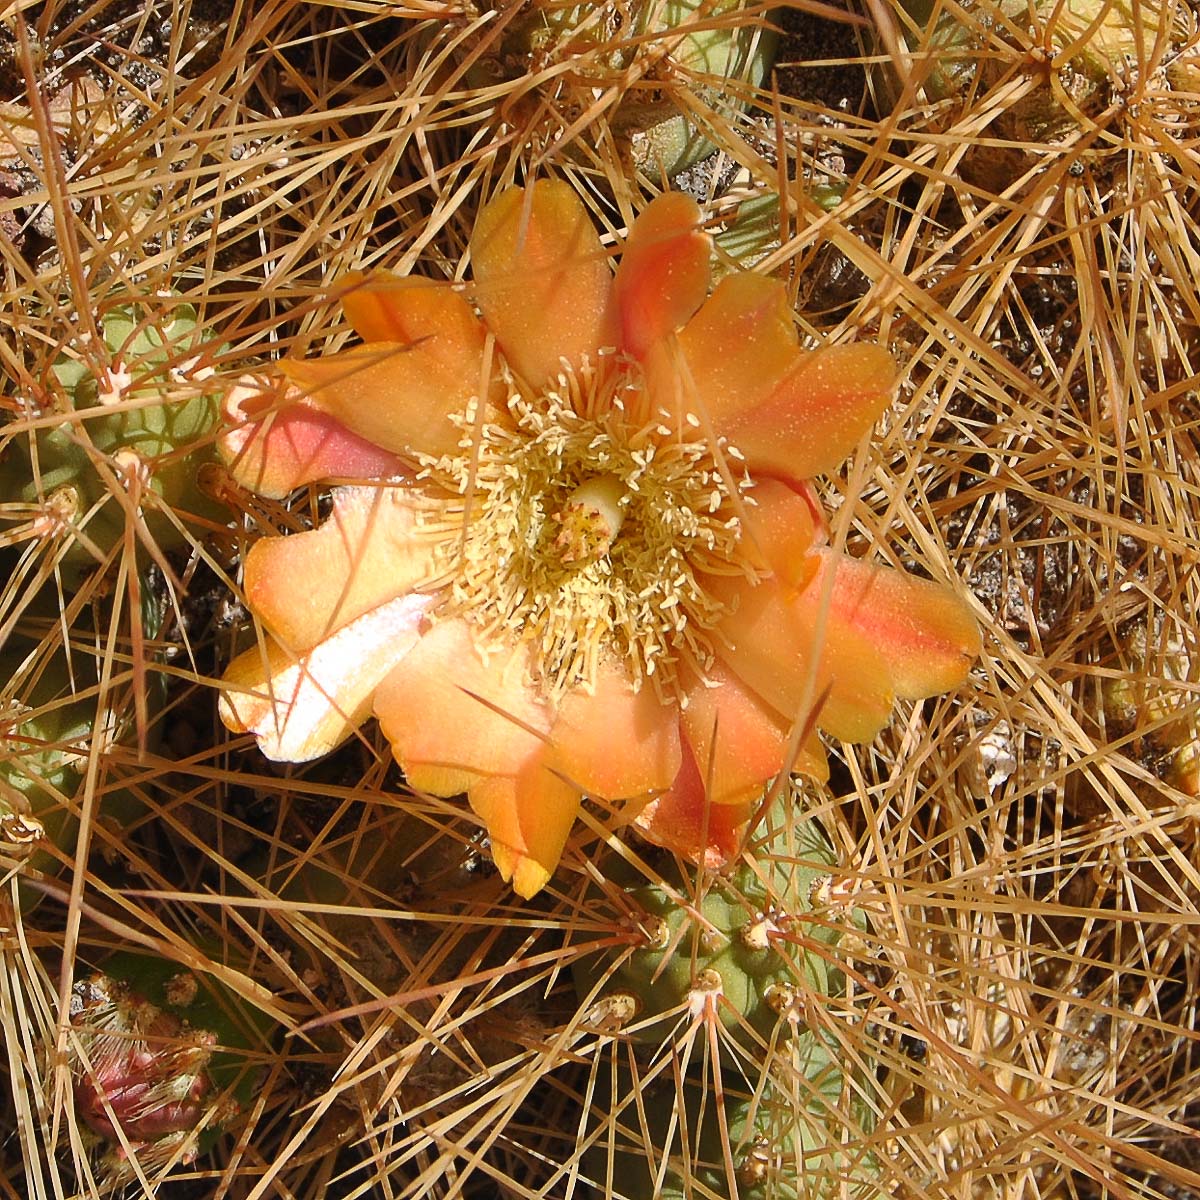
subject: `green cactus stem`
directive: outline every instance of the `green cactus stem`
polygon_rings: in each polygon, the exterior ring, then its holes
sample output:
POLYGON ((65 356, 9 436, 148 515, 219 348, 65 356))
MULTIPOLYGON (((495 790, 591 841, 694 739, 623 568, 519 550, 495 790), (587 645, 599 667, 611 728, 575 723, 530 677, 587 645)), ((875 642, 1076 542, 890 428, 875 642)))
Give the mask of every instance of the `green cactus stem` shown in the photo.
POLYGON ((959 0, 955 3, 934 3, 930 0, 900 0, 911 22, 905 34, 915 56, 914 73, 930 100, 975 102, 993 86, 1012 86, 1015 66, 1031 83, 999 111, 985 134, 1014 144, 1007 146, 991 145, 963 162, 970 176, 997 190, 1009 184, 1032 165, 1039 146, 1067 140, 1081 132, 1080 119, 1098 115, 1110 101, 1113 85, 1147 61, 1164 18, 1164 5, 1156 0, 959 0))
POLYGON ((216 397, 203 391, 202 340, 195 309, 171 295, 115 307, 99 317, 103 354, 64 352, 53 365, 45 396, 19 401, 35 425, 28 439, 14 438, 0 468, 0 487, 7 498, 41 507, 43 535, 69 538, 61 553, 60 569, 69 584, 107 558, 124 539, 129 512, 136 511, 148 536, 164 550, 181 546, 188 540, 175 520, 195 516, 224 520, 224 514, 197 485, 197 472, 213 455, 209 435, 217 419, 216 397))
POLYGON ((1146 765, 1171 786, 1192 797, 1200 795, 1200 709, 1195 698, 1195 669, 1191 655, 1177 636, 1150 644, 1145 627, 1139 624, 1123 631, 1120 642, 1127 669, 1104 679, 1101 686, 1101 704, 1106 728, 1113 738, 1135 735, 1134 748, 1141 751, 1146 765))
MULTIPOLYGON (((695 78, 690 89, 699 101, 719 112, 730 113, 744 108, 742 103, 730 103, 726 81, 736 81, 752 87, 760 87, 767 81, 776 56, 779 36, 766 24, 735 19, 745 5, 737 0, 670 0, 665 4, 650 7, 656 18, 646 23, 650 33, 667 33, 696 24, 709 27, 687 33, 670 52, 675 70, 695 78)), ((622 122, 634 164, 655 178, 661 173, 670 178, 715 152, 717 146, 694 121, 692 114, 682 111, 666 89, 657 99, 635 103, 632 97, 626 101, 622 122)))
MULTIPOLYGON (((919 30, 926 30, 927 48, 941 52, 925 84, 935 99, 945 99, 969 88, 989 57, 993 57, 996 39, 1030 38, 1056 55, 1055 67, 1067 96, 1085 108, 1118 73, 1136 65, 1152 45, 1162 19, 1162 5, 1154 0, 1132 3, 1127 0, 1019 0, 968 0, 964 3, 935 5, 929 0, 901 0, 919 30)), ((1051 135, 1054 127, 1066 128, 1072 121, 1060 105, 1044 110, 1048 124, 1042 135, 1051 135)))
POLYGON ((730 874, 711 877, 697 902, 691 902, 692 885, 680 876, 630 887, 626 893, 639 943, 632 951, 615 952, 602 961, 584 960, 575 967, 576 989, 586 998, 599 975, 608 977, 600 1000, 610 1005, 620 996, 625 1010, 638 1014, 630 1036, 642 1041, 658 1041, 684 1015, 714 1014, 737 1044, 752 1045, 770 1038, 784 1014, 794 1023, 809 997, 836 996, 843 984, 833 951, 849 923, 825 898, 835 859, 827 839, 814 821, 790 817, 790 796, 776 804, 769 818, 776 832, 760 851, 757 861, 740 863, 730 874))
MULTIPOLYGON (((112 686, 101 698, 93 660, 82 654, 69 657, 60 647, 44 656, 33 641, 13 636, 0 656, 0 851, 24 873, 31 870, 53 875, 75 857, 80 793, 92 752, 103 756, 117 744, 131 741, 136 733, 136 706, 129 686, 112 686)), ((97 777, 98 820, 123 826, 140 816, 142 804, 128 789, 107 784, 103 767, 97 777)), ((160 708, 164 697, 161 676, 149 675, 144 691, 150 716, 160 708)), ((23 885, 18 889, 23 911, 30 912, 41 896, 23 885)), ((151 635, 159 627, 156 606, 148 603, 144 617, 151 635)), ((153 742, 157 726, 150 726, 148 740, 153 742)))
POLYGON ((731 84, 757 88, 765 83, 774 62, 778 37, 759 7, 746 0, 635 0, 630 4, 558 3, 553 0, 536 0, 528 14, 514 22, 492 61, 479 64, 483 74, 517 76, 549 67, 571 68, 555 73, 585 87, 590 104, 597 89, 618 87, 624 94, 609 115, 612 127, 636 166, 654 175, 674 176, 715 151, 717 147, 694 122, 693 115, 672 98, 673 88, 687 87, 701 104, 730 115, 744 106, 730 96, 731 84))
MULTIPOLYGON (((595 995, 595 979, 605 980, 594 1010, 622 1027, 617 1065, 599 1069, 589 1112, 615 1120, 595 1137, 583 1163, 590 1179, 619 1200, 679 1200, 698 1195, 756 1200, 817 1200, 874 1195, 877 1166, 867 1148, 878 1096, 868 1049, 856 1040, 853 1054, 838 1039, 859 1027, 828 1011, 846 983, 835 956, 842 935, 864 924, 836 871, 837 859, 819 824, 799 814, 794 795, 783 794, 771 805, 759 837, 736 867, 712 878, 693 899, 694 883, 673 872, 660 882, 633 884, 624 890, 639 944, 576 964, 575 986, 583 998, 595 995), (692 1037, 691 1022, 717 1022, 723 1036, 716 1062, 706 1053, 664 1056, 664 1049, 692 1037), (680 1079, 662 1065, 680 1058, 692 1065, 680 1079)), ((712 1044, 698 1030, 699 1046, 712 1044)))
POLYGON ((692 1073, 678 1083, 660 1073, 648 1083, 625 1066, 600 1072, 591 1111, 608 1117, 616 1111, 614 1127, 594 1140, 583 1161, 588 1177, 616 1200, 683 1200, 700 1195, 745 1200, 831 1200, 835 1197, 876 1197, 877 1166, 865 1143, 873 1125, 873 1081, 857 1079, 844 1066, 845 1054, 830 1035, 809 1030, 799 1035, 752 1093, 729 1079, 723 1080, 724 1108, 711 1081, 692 1073))
POLYGON ((11 689, 21 662, 17 655, 7 654, 0 661, 5 682, 0 729, 0 838, 11 854, 39 870, 52 870, 57 865, 54 856, 42 847, 50 842, 64 849, 73 838, 75 823, 69 807, 84 773, 96 712, 95 705, 86 701, 71 701, 68 680, 56 678, 60 671, 43 672, 30 688, 11 689))

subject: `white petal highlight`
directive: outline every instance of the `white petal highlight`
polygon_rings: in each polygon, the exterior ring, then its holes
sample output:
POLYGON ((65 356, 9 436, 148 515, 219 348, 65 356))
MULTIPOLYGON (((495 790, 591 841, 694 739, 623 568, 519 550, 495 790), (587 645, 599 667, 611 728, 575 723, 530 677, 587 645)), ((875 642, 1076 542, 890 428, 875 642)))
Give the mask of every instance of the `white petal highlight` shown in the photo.
POLYGON ((274 761, 301 762, 319 758, 350 736, 369 717, 374 691, 393 668, 399 664, 417 642, 423 618, 435 598, 425 594, 405 594, 362 615, 301 656, 290 655, 276 644, 253 648, 231 663, 220 702, 220 717, 233 732, 253 732, 264 755, 274 761))

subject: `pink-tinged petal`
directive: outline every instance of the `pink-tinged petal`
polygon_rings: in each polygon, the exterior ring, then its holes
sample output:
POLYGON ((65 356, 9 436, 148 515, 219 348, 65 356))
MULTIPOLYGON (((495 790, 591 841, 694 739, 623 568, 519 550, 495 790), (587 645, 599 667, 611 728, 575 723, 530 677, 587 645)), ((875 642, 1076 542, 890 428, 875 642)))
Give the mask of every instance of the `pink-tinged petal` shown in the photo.
POLYGON ((700 211, 695 201, 684 193, 674 192, 658 196, 633 223, 615 277, 615 302, 622 348, 640 358, 652 343, 681 327, 694 315, 706 298, 710 281, 711 238, 700 226, 700 211))
POLYGON ((422 453, 436 456, 457 453, 463 433, 450 419, 464 413, 469 400, 483 393, 483 335, 481 327, 466 336, 452 325, 444 329, 433 328, 420 340, 409 342, 376 342, 316 358, 282 360, 278 365, 287 378, 313 405, 337 418, 345 427, 390 453, 410 457, 422 453))
POLYGON ((399 595, 428 584, 439 570, 429 539, 420 537, 415 513, 402 488, 350 487, 337 490, 330 516, 319 528, 304 533, 262 539, 252 546, 245 561, 244 588, 248 606, 271 633, 292 651, 306 650, 343 625, 399 595))
POLYGON ((531 899, 546 885, 557 866, 579 810, 580 793, 557 773, 540 752, 534 754, 515 776, 491 776, 480 780, 467 794, 471 805, 487 826, 491 841, 493 858, 501 875, 521 898, 531 899))
POLYGON ((481 310, 512 368, 531 388, 538 389, 560 373, 560 358, 576 365, 611 340, 607 322, 613 274, 592 222, 572 187, 558 181, 540 180, 529 188, 503 191, 480 211, 470 245, 476 295, 481 310))
POLYGON ((542 750, 551 727, 551 717, 535 691, 525 683, 526 655, 518 650, 508 654, 492 647, 485 658, 476 643, 474 627, 461 620, 446 619, 435 622, 408 656, 377 690, 374 707, 401 768, 426 791, 435 792, 433 771, 442 772, 445 779, 458 783, 462 772, 515 776, 532 755, 542 750))
POLYGON ((837 467, 875 423, 894 395, 897 371, 894 359, 881 345, 869 344, 824 347, 807 356, 762 403, 738 412, 725 412, 717 427, 743 453, 752 471, 803 480, 837 467))
POLYGON ((869 741, 888 721, 896 694, 883 656, 869 638, 840 621, 831 605, 823 630, 817 627, 821 613, 820 592, 816 582, 800 591, 773 577, 752 585, 738 580, 712 579, 707 586, 732 609, 717 628, 725 643, 718 650, 731 671, 764 701, 792 722, 809 719, 806 702, 814 703, 829 689, 818 719, 818 726, 844 741, 869 741), (807 689, 815 658, 817 665, 811 695, 807 689))
POLYGON ((786 761, 791 728, 790 722, 744 685, 719 661, 706 670, 707 684, 695 680, 687 687, 687 703, 682 712, 682 730, 705 784, 705 791, 714 805, 743 804, 761 795, 765 785, 786 768, 823 781, 828 775, 824 752, 814 732, 792 763, 786 761))
POLYGON ((743 516, 745 524, 745 544, 752 566, 772 572, 783 582, 797 589, 807 585, 818 566, 810 553, 825 532, 817 521, 818 511, 807 493, 796 490, 780 481, 769 478, 757 481, 743 516))
POLYGON ((669 789, 643 808, 633 822, 649 840, 709 869, 719 869, 739 851, 742 831, 755 810, 757 798, 733 804, 713 803, 706 792, 704 779, 691 749, 685 744, 680 770, 669 789))
POLYGON ((348 430, 338 420, 301 399, 301 392, 278 381, 248 375, 237 381, 221 403, 225 427, 218 440, 218 449, 234 478, 245 487, 271 498, 282 498, 307 483, 335 479, 378 479, 402 477, 407 473, 400 459, 348 430))
POLYGON ((918 699, 949 691, 961 684, 982 647, 977 621, 966 604, 951 589, 935 581, 921 579, 893 569, 838 555, 825 547, 817 553, 819 570, 802 603, 813 609, 830 569, 835 573, 830 607, 832 636, 851 634, 865 638, 888 672, 897 696, 918 699))
POLYGON ((661 703, 651 686, 634 691, 623 666, 607 659, 600 664, 592 693, 579 689, 568 692, 561 702, 551 736, 552 752, 550 760, 582 792, 612 800, 635 797, 667 787, 678 772, 680 757, 678 725, 674 709, 661 703))
POLYGON ((233 733, 254 733, 263 754, 274 761, 303 762, 322 756, 346 739, 370 714, 372 694, 377 686, 414 646, 430 597, 406 595, 362 616, 299 658, 269 640, 237 657, 228 667, 219 704, 220 718, 233 733))
POLYGON ((693 412, 723 433, 727 417, 763 402, 795 366, 800 352, 785 288, 781 283, 747 272, 726 276, 677 338, 657 342, 645 356, 647 385, 656 402, 678 413, 693 412))

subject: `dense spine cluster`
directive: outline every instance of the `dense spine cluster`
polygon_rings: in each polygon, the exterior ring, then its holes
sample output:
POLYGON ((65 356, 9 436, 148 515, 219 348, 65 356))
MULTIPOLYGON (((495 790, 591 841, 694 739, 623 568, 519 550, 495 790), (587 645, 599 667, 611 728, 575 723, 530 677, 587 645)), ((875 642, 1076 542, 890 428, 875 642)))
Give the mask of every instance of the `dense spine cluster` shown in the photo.
POLYGON ((200 469, 214 458, 210 435, 217 417, 216 399, 203 381, 213 374, 195 310, 175 297, 163 296, 154 302, 133 302, 110 309, 97 319, 102 345, 72 346, 54 362, 44 392, 17 398, 31 429, 28 438, 13 438, 14 453, 7 459, 8 490, 39 513, 32 530, 46 543, 60 542, 59 569, 69 581, 107 562, 125 545, 127 528, 132 524, 134 548, 151 539, 157 548, 168 549, 188 543, 182 522, 191 517, 225 517, 200 487, 200 469))

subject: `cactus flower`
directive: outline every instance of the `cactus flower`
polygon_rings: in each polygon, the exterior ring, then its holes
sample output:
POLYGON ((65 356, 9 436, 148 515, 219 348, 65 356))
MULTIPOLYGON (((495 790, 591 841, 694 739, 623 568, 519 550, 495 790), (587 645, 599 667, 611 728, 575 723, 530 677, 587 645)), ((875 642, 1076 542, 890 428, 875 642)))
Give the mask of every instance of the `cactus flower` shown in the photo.
POLYGON ((808 479, 841 463, 890 401, 896 376, 891 356, 876 344, 800 348, 783 285, 748 271, 724 277, 710 293, 711 243, 692 199, 666 193, 633 223, 615 271, 580 201, 565 184, 544 181, 500 194, 481 211, 469 248, 474 281, 461 287, 379 274, 348 280, 341 303, 363 344, 318 358, 281 361, 278 376, 245 377, 228 394, 222 451, 240 483, 273 496, 314 480, 338 481, 330 517, 312 531, 258 541, 244 561, 245 596, 265 635, 227 670, 220 711, 231 730, 253 733, 269 758, 299 762, 329 751, 374 713, 413 789, 444 796, 464 793, 488 830, 497 867, 526 898, 544 886, 559 860, 583 795, 621 809, 654 840, 713 865, 735 852, 740 832, 767 781, 787 769, 823 775, 824 755, 815 733, 788 749, 821 695, 820 727, 840 740, 869 740, 886 722, 896 697, 924 697, 958 685, 978 648, 978 631, 965 606, 947 587, 834 553, 808 479))

